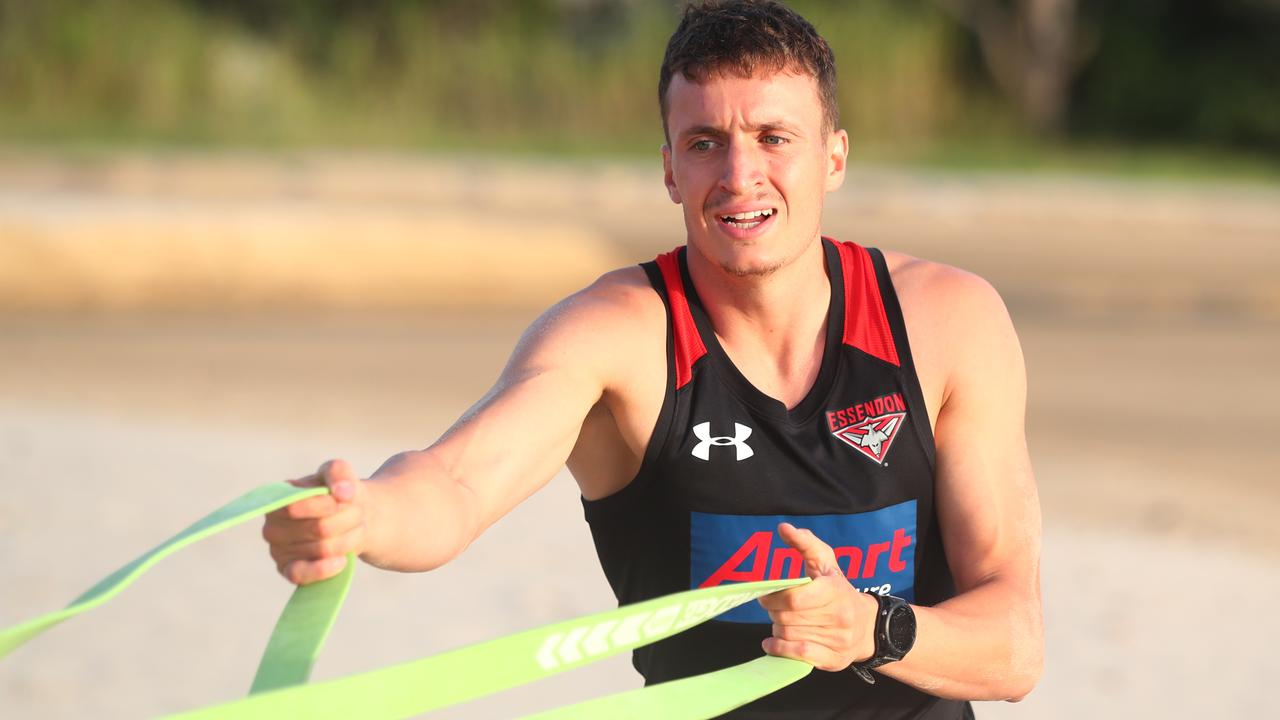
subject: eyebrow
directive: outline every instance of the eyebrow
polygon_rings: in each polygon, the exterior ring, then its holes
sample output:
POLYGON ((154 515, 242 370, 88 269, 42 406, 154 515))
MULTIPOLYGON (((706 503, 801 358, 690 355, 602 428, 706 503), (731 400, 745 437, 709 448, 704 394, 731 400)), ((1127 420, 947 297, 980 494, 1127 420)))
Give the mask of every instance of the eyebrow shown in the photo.
MULTIPOLYGON (((758 123, 747 127, 747 129, 758 133, 782 130, 795 133, 792 125, 780 120, 776 120, 758 123)), ((723 128, 707 125, 692 127, 682 133, 679 137, 683 138, 698 135, 705 135, 722 136, 726 134, 723 128)))

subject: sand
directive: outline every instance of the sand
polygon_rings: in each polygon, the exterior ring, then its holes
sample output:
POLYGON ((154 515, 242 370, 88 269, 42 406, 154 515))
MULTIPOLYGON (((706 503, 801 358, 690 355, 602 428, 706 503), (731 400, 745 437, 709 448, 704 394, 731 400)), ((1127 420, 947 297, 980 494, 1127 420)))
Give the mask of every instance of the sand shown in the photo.
MULTIPOLYGON (((1263 716, 1272 706, 1265 689, 1280 667, 1269 646, 1280 630, 1268 602, 1280 592, 1280 489, 1275 438, 1280 432, 1280 320, 1275 303, 1280 194, 1271 189, 993 177, 933 176, 863 169, 828 207, 829 232, 944 258, 990 277, 1008 298, 1024 344, 1031 381, 1027 426, 1045 514, 1043 582, 1048 654, 1044 679, 1023 704, 981 703, 977 715, 987 718, 1263 716)), ((0 294, 10 299, 0 324, 0 627, 61 606, 99 578, 222 502, 258 484, 306 473, 326 457, 345 456, 366 474, 396 450, 425 446, 486 389, 547 288, 530 290, 518 301, 453 308, 428 291, 364 307, 359 292, 312 295, 263 308, 276 276, 254 265, 228 304, 206 290, 93 304, 79 288, 109 286, 93 274, 67 292, 21 295, 7 279, 0 294)), ((14 228, 50 228, 63 213, 82 214, 76 228, 131 206, 140 226, 163 227, 163 212, 176 195, 203 223, 242 212, 252 198, 288 196, 279 216, 265 199, 257 210, 291 232, 310 227, 295 206, 346 204, 356 216, 455 201, 488 221, 563 222, 563 210, 585 194, 590 210, 569 219, 594 257, 556 282, 582 282, 616 256, 641 258, 678 242, 679 217, 645 186, 652 171, 628 166, 489 166, 489 171, 387 159, 324 159, 305 167, 251 158, 81 165, 26 159, 0 164, 0 255, 18 244, 14 228), (611 231, 607 218, 630 204, 637 219, 611 231), (488 174, 497 178, 491 199, 466 194, 488 174), (63 204, 38 223, 32 198, 63 204)), ((5 717, 140 717, 241 696, 289 587, 276 576, 254 525, 237 529, 170 559, 99 611, 65 623, 0 663, 0 706, 5 717)), ((595 558, 571 478, 562 473, 447 568, 418 576, 363 569, 315 676, 335 677, 613 606, 595 558)), ((618 658, 443 717, 507 717, 639 685, 625 658, 618 658)), ((27 232, 24 242, 102 244, 108 240, 27 232)), ((38 276, 43 268, 4 266, 0 277, 38 276)), ((275 242, 260 234, 240 247, 275 242)))

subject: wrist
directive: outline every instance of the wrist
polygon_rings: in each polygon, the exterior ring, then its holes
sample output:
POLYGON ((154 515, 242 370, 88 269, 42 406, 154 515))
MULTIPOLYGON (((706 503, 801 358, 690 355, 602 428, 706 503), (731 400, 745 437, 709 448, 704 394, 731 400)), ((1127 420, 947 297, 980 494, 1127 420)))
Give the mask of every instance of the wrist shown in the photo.
POLYGON ((875 632, 876 616, 880 605, 873 595, 863 592, 857 592, 859 609, 856 614, 861 631, 860 637, 856 642, 853 663, 860 663, 868 660, 875 655, 875 632))
POLYGON ((380 534, 385 528, 386 523, 380 521, 379 501, 385 488, 378 482, 364 479, 361 483, 361 492, 357 495, 362 515, 363 540, 359 555, 360 559, 373 566, 385 568, 389 565, 388 560, 380 551, 380 534))
POLYGON ((851 669, 865 681, 874 685, 875 680, 870 671, 886 664, 902 660, 915 644, 916 634, 916 621, 914 611, 906 601, 899 597, 885 595, 872 597, 877 604, 873 634, 875 649, 872 657, 865 661, 852 663, 851 669))

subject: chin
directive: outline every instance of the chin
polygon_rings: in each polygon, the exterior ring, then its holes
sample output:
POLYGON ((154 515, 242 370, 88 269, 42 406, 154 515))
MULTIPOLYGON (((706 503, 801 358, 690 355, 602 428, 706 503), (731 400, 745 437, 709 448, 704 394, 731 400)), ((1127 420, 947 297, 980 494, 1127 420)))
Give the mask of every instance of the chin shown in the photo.
POLYGON ((766 256, 748 249, 744 252, 735 252, 731 251, 718 263, 722 270, 731 275, 742 278, 759 277, 767 277, 786 265, 785 261, 766 256))
POLYGON ((771 275, 784 265, 780 262, 769 262, 765 261, 743 262, 731 261, 720 265, 726 273, 742 278, 755 277, 765 277, 771 275))

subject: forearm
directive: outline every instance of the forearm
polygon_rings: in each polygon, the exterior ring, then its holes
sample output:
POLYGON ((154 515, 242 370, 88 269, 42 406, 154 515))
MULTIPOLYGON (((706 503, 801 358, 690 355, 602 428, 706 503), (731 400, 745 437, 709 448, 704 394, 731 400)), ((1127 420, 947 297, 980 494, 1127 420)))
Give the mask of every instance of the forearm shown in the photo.
POLYGON ((1007 581, 993 579, 934 607, 914 607, 917 620, 917 641, 904 660, 882 666, 879 672, 935 695, 948 698, 976 700, 1017 700, 1029 693, 1039 678, 1042 666, 1043 646, 1039 599, 1033 588, 1020 588, 1007 581))
POLYGON ((462 552, 480 531, 474 499, 466 486, 454 480, 448 470, 430 451, 405 451, 388 459, 365 483, 368 490, 369 506, 366 518, 366 539, 362 559, 377 567, 405 572, 427 571, 444 565, 462 552))

